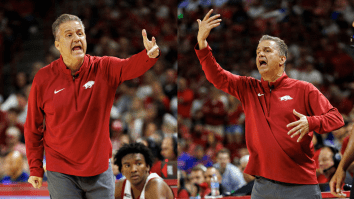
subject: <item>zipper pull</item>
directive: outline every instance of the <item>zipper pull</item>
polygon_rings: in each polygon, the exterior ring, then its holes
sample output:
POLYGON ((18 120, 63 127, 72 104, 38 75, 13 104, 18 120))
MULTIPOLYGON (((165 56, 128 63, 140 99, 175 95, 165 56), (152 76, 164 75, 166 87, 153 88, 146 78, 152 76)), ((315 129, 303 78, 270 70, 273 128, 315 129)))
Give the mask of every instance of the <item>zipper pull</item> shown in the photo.
POLYGON ((270 91, 271 93, 272 89, 274 89, 274 85, 271 85, 270 87, 270 91))

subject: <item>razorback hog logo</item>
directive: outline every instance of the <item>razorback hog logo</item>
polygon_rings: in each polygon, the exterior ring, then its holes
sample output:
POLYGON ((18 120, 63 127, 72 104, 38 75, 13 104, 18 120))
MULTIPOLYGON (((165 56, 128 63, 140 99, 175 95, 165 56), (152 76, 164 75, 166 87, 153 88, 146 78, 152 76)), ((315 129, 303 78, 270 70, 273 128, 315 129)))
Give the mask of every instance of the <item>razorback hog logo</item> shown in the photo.
POLYGON ((288 95, 284 96, 279 98, 281 99, 279 100, 284 101, 290 100, 294 99, 292 98, 288 95))
POLYGON ((90 88, 94 85, 94 81, 89 81, 82 87, 85 87, 85 89, 90 88))

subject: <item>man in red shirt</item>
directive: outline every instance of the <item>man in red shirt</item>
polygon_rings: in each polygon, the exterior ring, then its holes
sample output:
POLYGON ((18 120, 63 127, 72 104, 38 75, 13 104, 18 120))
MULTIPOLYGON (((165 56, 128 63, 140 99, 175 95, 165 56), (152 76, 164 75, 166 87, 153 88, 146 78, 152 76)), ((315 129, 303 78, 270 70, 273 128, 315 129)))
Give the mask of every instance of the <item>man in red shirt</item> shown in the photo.
POLYGON ((87 46, 84 25, 79 17, 63 13, 52 25, 53 33, 55 40, 55 46, 59 51, 61 55, 59 59, 54 61, 39 71, 34 78, 28 101, 28 113, 25 125, 25 135, 27 156, 30 169, 30 177, 28 181, 36 188, 41 188, 43 173, 43 157, 45 149, 48 186, 51 198, 68 198, 72 197, 81 198, 114 198, 114 182, 112 170, 109 160, 112 156, 112 146, 109 136, 109 126, 110 112, 114 99, 116 89, 123 81, 139 77, 155 64, 159 55, 159 50, 154 37, 149 41, 145 30, 142 31, 144 45, 147 49, 127 59, 122 59, 107 56, 101 57, 86 55, 87 46))
POLYGON ((210 16, 213 10, 210 10, 203 20, 198 19, 199 29, 197 40, 199 48, 195 50, 207 79, 217 88, 234 96, 242 102, 245 114, 246 143, 250 154, 249 162, 244 172, 257 177, 252 192, 252 199, 267 198, 271 199, 284 198, 321 198, 321 194, 316 177, 316 165, 313 157, 314 153, 312 141, 313 131, 323 134, 339 128, 344 125, 343 119, 340 114, 318 90, 315 86, 309 83, 289 78, 284 72, 285 63, 287 56, 287 47, 282 39, 265 35, 260 39, 256 52, 256 65, 263 79, 259 80, 249 77, 235 75, 221 68, 213 56, 206 40, 211 30, 220 25, 219 15, 210 16))

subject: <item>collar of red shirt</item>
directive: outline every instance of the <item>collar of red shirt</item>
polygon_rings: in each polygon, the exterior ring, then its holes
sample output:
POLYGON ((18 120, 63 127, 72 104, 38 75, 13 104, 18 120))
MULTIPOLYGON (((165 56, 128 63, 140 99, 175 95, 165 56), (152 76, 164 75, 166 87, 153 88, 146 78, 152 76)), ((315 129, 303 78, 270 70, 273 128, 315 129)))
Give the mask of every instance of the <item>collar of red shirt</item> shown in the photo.
POLYGON ((269 90, 270 88, 274 89, 276 88, 283 83, 286 82, 287 78, 288 80, 288 77, 285 72, 284 72, 280 78, 278 78, 275 82, 271 82, 265 81, 262 77, 261 79, 261 83, 264 89, 265 88, 269 88, 264 90, 269 90))

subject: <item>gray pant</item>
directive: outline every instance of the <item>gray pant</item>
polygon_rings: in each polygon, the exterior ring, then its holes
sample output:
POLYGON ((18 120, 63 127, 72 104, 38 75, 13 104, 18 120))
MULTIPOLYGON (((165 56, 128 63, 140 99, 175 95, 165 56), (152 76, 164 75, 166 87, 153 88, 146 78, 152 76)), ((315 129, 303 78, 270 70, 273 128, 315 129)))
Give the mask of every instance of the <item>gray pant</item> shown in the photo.
POLYGON ((304 185, 290 184, 282 183, 266 179, 267 178, 257 177, 252 190, 251 199, 322 199, 321 191, 318 184, 312 185, 304 185))
POLYGON ((64 174, 57 172, 47 171, 48 184, 48 188, 50 195, 50 199, 79 199, 94 199, 101 198, 114 199, 115 179, 113 173, 111 163, 109 163, 109 169, 99 175, 87 177, 82 177, 64 174))

